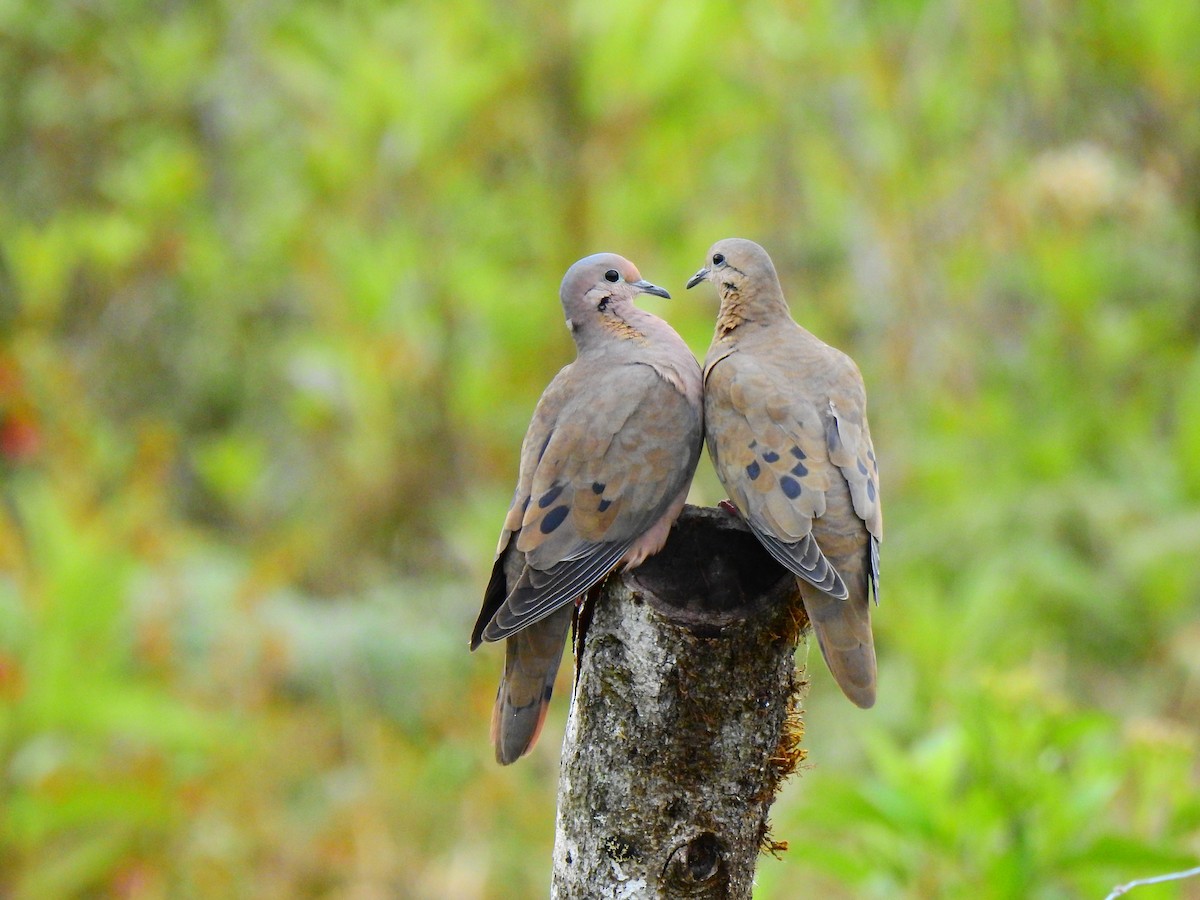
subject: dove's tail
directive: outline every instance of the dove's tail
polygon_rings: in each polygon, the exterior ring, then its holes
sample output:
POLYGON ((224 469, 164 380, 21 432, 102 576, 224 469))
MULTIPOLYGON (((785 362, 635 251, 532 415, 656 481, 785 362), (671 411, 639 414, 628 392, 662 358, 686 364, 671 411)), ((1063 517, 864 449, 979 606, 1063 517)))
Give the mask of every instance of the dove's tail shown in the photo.
POLYGON ((530 751, 536 742, 544 722, 571 621, 574 605, 568 604, 546 618, 530 625, 506 639, 505 668, 498 690, 492 717, 491 733, 497 761, 504 765, 509 765, 530 751))
POLYGON ((801 589, 806 611, 815 631, 822 654, 839 687, 850 700, 861 708, 869 708, 876 702, 876 659, 871 628, 869 603, 865 593, 860 594, 852 589, 850 598, 845 600, 832 598, 803 583, 801 589))

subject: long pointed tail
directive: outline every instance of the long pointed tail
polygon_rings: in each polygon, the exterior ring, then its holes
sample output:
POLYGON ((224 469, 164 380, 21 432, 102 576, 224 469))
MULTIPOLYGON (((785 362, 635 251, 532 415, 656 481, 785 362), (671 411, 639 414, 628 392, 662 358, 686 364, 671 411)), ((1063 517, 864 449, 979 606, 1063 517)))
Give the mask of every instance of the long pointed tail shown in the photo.
POLYGON ((801 591, 806 611, 813 625, 823 657, 843 693, 860 708, 872 707, 876 698, 876 659, 870 621, 870 609, 865 593, 859 596, 853 592, 848 600, 833 599, 802 582, 801 591))
POLYGON ((509 765, 530 751, 536 742, 544 722, 571 621, 573 605, 568 604, 550 616, 525 628, 506 639, 505 668, 499 687, 493 713, 491 731, 497 762, 509 765))

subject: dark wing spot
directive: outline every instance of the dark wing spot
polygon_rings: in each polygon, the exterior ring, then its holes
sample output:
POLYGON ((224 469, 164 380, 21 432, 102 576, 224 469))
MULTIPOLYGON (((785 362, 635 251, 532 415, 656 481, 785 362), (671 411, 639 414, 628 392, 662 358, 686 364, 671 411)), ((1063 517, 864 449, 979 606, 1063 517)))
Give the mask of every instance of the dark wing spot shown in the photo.
POLYGON ((875 501, 876 497, 876 488, 873 479, 868 479, 867 484, 867 490, 868 496, 871 501, 875 501))
POLYGON ((779 483, 782 490, 789 499, 794 499, 801 494, 801 484, 789 476, 780 477, 779 483))
POLYGON ((594 482, 592 486, 592 491, 598 495, 602 494, 606 487, 606 483, 594 482))
POLYGON ((798 460, 803 460, 807 458, 805 452, 797 446, 790 447, 791 454, 798 460))
POLYGON ((529 504, 531 500, 531 494, 530 496, 526 496, 523 502, 522 509, 523 514, 528 508, 529 504))
POLYGON ((539 508, 547 508, 555 501, 562 491, 564 486, 561 484, 553 486, 541 496, 538 502, 539 508))
POLYGON ((868 471, 861 459, 856 460, 858 470, 864 476, 868 475, 868 471))
POLYGON ((564 505, 555 508, 548 513, 542 520, 540 524, 540 529, 543 534, 549 534, 562 524, 569 514, 569 508, 564 505))
POLYGON ((760 474, 760 467, 757 461, 754 461, 746 466, 746 472, 748 477, 752 480, 756 480, 760 474))
POLYGON ((779 458, 779 454, 773 451, 768 451, 761 456, 764 462, 771 463, 777 462, 779 458))
POLYGON ((538 454, 538 461, 540 462, 544 455, 544 454, 553 435, 553 431, 547 435, 546 439, 541 448, 538 454))
POLYGON ((598 511, 602 513, 606 511, 612 504, 613 501, 609 499, 602 499, 598 505, 598 511))
POLYGON ((791 473, 799 477, 803 477, 808 474, 808 470, 802 462, 798 462, 791 470, 791 473))

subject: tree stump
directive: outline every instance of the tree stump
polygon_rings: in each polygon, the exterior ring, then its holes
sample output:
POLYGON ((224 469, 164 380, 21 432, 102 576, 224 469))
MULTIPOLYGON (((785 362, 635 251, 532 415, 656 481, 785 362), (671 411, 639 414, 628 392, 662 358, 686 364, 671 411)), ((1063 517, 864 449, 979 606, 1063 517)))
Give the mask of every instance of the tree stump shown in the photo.
POLYGON ((749 898, 759 851, 785 849, 768 837, 768 811, 782 781, 802 758, 801 693, 806 684, 797 673, 794 651, 807 622, 794 577, 771 558, 740 519, 717 509, 686 507, 663 550, 632 573, 611 576, 581 607, 575 635, 576 682, 561 760, 552 896, 556 898, 749 898))

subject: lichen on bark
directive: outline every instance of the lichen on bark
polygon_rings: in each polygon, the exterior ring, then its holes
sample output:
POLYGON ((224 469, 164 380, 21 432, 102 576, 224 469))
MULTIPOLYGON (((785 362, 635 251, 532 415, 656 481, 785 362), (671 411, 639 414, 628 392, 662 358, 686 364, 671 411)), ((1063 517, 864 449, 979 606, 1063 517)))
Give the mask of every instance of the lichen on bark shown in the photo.
POLYGON ((552 896, 559 898, 632 897, 749 898, 758 851, 784 849, 769 837, 768 812, 780 784, 802 757, 800 703, 805 684, 796 670, 795 649, 806 622, 794 578, 768 556, 741 521, 719 510, 686 508, 663 551, 634 572, 612 576, 583 604, 576 630, 576 686, 562 754, 552 896))

